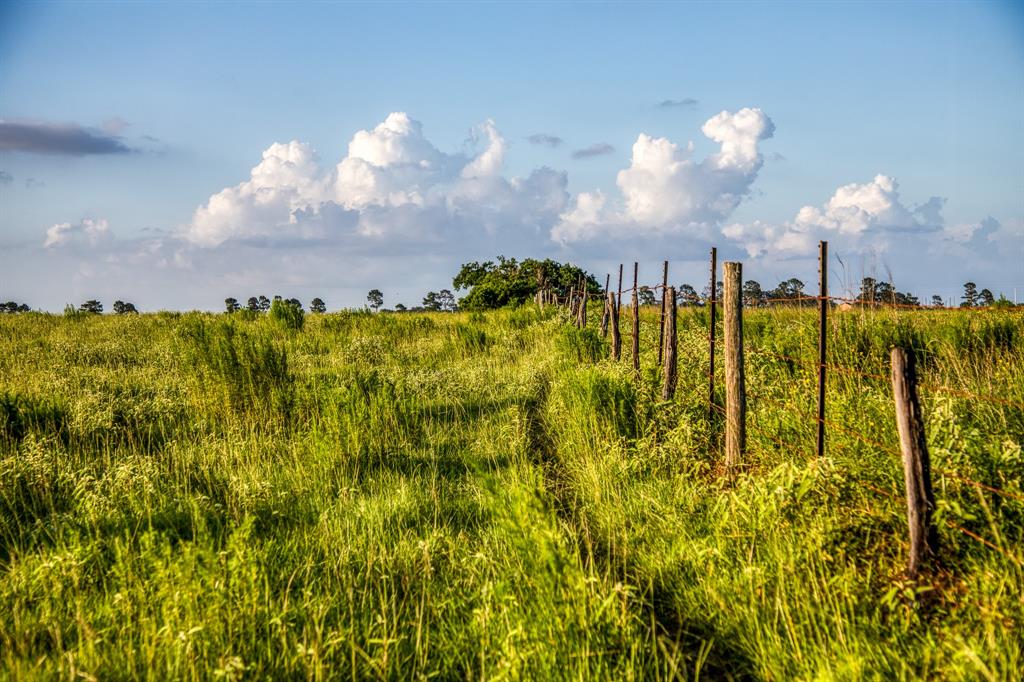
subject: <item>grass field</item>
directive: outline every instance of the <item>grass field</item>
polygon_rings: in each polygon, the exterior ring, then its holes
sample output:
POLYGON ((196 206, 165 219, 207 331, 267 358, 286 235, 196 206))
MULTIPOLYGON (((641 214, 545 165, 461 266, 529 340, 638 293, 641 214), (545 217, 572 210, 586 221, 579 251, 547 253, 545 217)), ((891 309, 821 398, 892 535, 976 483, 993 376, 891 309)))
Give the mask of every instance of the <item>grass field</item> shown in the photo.
POLYGON ((796 310, 747 311, 749 438, 746 469, 732 485, 721 473, 721 424, 707 416, 707 313, 681 311, 679 392, 669 405, 658 401, 656 310, 644 311, 642 376, 608 360, 606 346, 594 330, 575 330, 560 311, 525 308, 482 314, 332 314, 307 316, 303 330, 288 330, 265 316, 178 314, 58 317, 31 313, 0 318, 0 678, 173 679, 211 678, 566 679, 1019 679, 1024 661, 1024 318, 1020 313, 850 312, 832 315, 830 360, 855 370, 884 375, 893 342, 915 347, 923 380, 955 391, 922 389, 937 500, 941 550, 936 567, 916 584, 902 577, 907 542, 900 467, 889 383, 850 372, 831 374, 828 392, 830 429, 826 459, 814 458, 814 421, 800 415, 815 405, 816 313, 796 310), (809 360, 793 363, 754 350, 809 360))

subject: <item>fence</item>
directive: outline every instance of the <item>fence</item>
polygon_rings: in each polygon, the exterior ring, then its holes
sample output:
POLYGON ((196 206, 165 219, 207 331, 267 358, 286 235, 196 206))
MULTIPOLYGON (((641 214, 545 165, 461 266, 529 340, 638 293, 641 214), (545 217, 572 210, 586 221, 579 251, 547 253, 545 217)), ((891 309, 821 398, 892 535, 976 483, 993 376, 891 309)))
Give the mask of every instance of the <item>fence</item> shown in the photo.
MULTIPOLYGON (((815 425, 815 455, 823 458, 830 443, 827 435, 832 429, 902 461, 909 546, 906 574, 913 579, 933 560, 939 547, 935 520, 936 505, 932 483, 932 471, 918 389, 1024 410, 1024 402, 974 393, 949 386, 919 381, 913 353, 902 347, 891 348, 890 373, 886 375, 828 362, 828 314, 838 306, 884 307, 935 310, 940 308, 828 296, 828 243, 819 242, 819 295, 777 299, 759 298, 756 304, 817 305, 817 347, 813 359, 797 357, 756 347, 745 347, 743 333, 744 295, 741 263, 725 263, 722 300, 717 300, 717 249, 711 249, 708 308, 708 414, 724 420, 725 436, 724 459, 726 473, 732 478, 745 464, 747 426, 783 448, 793 447, 747 420, 747 399, 769 404, 815 425), (891 387, 899 449, 893 448, 854 429, 847 428, 827 416, 827 383, 830 372, 888 383, 891 387), (816 408, 813 415, 800 410, 792 404, 747 391, 744 364, 748 360, 781 361, 816 373, 816 408), (717 305, 723 304, 722 329, 725 393, 724 406, 716 401, 715 376, 717 341, 717 305)), ((674 398, 678 373, 677 325, 678 291, 668 284, 669 261, 663 261, 661 284, 640 287, 638 264, 634 263, 632 288, 622 288, 623 265, 619 265, 619 287, 610 291, 610 273, 606 278, 600 327, 602 337, 611 332, 611 359, 621 360, 620 314, 622 293, 631 293, 631 357, 633 372, 640 373, 639 293, 643 288, 662 292, 656 361, 661 367, 663 401, 674 398)), ((549 291, 538 293, 538 304, 565 304, 577 326, 586 327, 588 292, 583 280, 562 299, 549 291)), ((942 523, 1024 568, 1024 560, 1001 545, 946 518, 942 523)), ((975 490, 1022 502, 1023 495, 946 471, 938 471, 939 475, 975 490)), ((854 482, 874 494, 894 502, 896 495, 861 481, 854 482)))

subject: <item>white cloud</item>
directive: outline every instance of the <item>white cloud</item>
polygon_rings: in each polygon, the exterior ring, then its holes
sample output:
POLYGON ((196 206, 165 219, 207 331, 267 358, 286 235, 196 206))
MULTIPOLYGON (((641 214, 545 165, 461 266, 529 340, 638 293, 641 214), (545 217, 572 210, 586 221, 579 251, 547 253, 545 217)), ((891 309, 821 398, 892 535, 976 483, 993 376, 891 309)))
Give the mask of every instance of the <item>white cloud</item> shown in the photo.
POLYGON ((55 224, 46 230, 46 236, 43 246, 48 249, 68 245, 74 242, 83 241, 91 245, 95 245, 109 235, 109 225, 107 219, 91 219, 87 218, 75 223, 68 222, 55 224))
POLYGON ((867 183, 852 183, 839 187, 821 207, 803 206, 791 222, 775 225, 755 221, 745 225, 731 225, 723 229, 723 235, 733 241, 740 243, 752 257, 763 255, 807 255, 812 253, 818 239, 834 240, 844 248, 857 250, 869 247, 874 251, 885 250, 888 246, 887 235, 903 232, 941 230, 943 221, 941 211, 945 200, 935 196, 917 207, 906 207, 900 196, 898 183, 894 178, 880 174, 867 183))
POLYGON ((288 143, 275 143, 262 153, 262 161, 251 170, 249 180, 225 189, 210 197, 207 203, 197 209, 185 233, 187 240, 202 246, 216 246, 233 237, 271 236, 277 234, 281 227, 296 224, 295 212, 317 206, 324 199, 325 181, 318 166, 316 152, 306 143, 293 141, 288 143))
POLYGON ((389 235, 434 245, 446 239, 464 248, 465 240, 502 233, 510 239, 536 239, 539 229, 547 230, 567 205, 566 175, 541 167, 526 177, 506 179, 502 174, 507 145, 493 121, 487 120, 472 131, 466 147, 476 152, 444 153, 424 137, 421 123, 398 111, 372 129, 357 131, 349 143, 346 156, 332 169, 322 170, 312 149, 302 142, 271 145, 246 181, 215 194, 197 210, 184 236, 195 245, 211 247, 232 239, 275 238, 303 238, 379 239, 389 235))
POLYGON ((639 134, 633 146, 630 166, 617 174, 617 185, 622 195, 622 207, 610 207, 601 196, 599 207, 597 194, 584 192, 578 195, 574 206, 564 213, 552 232, 553 238, 564 243, 607 237, 646 236, 684 232, 707 235, 707 228, 718 225, 728 218, 748 193, 763 163, 758 143, 773 136, 774 124, 759 108, 746 108, 734 113, 724 111, 709 119, 702 128, 703 134, 720 145, 719 151, 698 162, 692 159, 694 147, 692 141, 683 149, 667 138, 655 138, 643 133, 639 134))

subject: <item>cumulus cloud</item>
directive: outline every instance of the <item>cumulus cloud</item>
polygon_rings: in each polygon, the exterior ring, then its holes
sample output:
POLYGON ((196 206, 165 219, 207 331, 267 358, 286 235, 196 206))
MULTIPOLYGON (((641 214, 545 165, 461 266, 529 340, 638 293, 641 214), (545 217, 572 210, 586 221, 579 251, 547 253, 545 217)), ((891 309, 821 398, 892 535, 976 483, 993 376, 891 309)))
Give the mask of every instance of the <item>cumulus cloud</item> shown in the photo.
POLYGON ((0 151, 72 156, 125 154, 133 152, 117 135, 89 128, 73 123, 52 123, 35 120, 0 120, 0 151))
POLYGON ((578 160, 614 153, 614 147, 607 143, 596 143, 587 147, 577 150, 572 153, 572 158, 578 160))
POLYGON ((681 99, 666 99, 660 102, 657 106, 662 109, 689 108, 695 108, 698 104, 698 100, 691 98, 685 98, 681 99))
POLYGON ((562 138, 557 136, 543 133, 538 133, 529 136, 527 139, 531 144, 553 148, 560 146, 563 142, 562 138))
POLYGON ((448 243, 465 246, 469 240, 501 234, 514 239, 534 239, 563 212, 568 198, 566 174, 541 167, 524 178, 504 178, 503 169, 507 144, 493 121, 487 120, 472 130, 463 150, 450 153, 440 150, 425 137, 421 124, 404 112, 394 112, 374 128, 355 132, 348 145, 346 154, 334 167, 323 169, 313 148, 299 141, 274 144, 263 153, 263 160, 251 170, 249 179, 219 192, 197 209, 183 236, 198 246, 212 247, 231 239, 334 239, 357 249, 360 241, 402 236, 401 244, 411 248, 448 243))
POLYGON ((67 245, 77 241, 83 241, 91 245, 96 245, 101 240, 109 236, 109 228, 108 221, 104 219, 91 219, 87 218, 75 223, 68 222, 55 224, 46 230, 46 236, 43 246, 48 249, 67 245))
POLYGON ((698 162, 692 158, 694 147, 692 142, 683 148, 666 138, 655 138, 641 132, 633 146, 630 166, 617 174, 617 184, 622 196, 622 207, 614 207, 596 194, 584 192, 577 196, 575 205, 566 212, 553 230, 552 237, 563 243, 606 237, 650 236, 686 232, 703 235, 728 217, 748 193, 763 163, 758 144, 774 134, 774 123, 760 109, 746 108, 734 113, 724 111, 709 119, 701 129, 704 134, 719 145, 718 151, 698 162))
MULTIPOLYGON (((943 220, 941 213, 945 200, 940 197, 933 197, 919 206, 907 206, 900 197, 899 184, 894 178, 880 174, 867 183, 851 183, 837 188, 833 195, 820 207, 807 205, 801 208, 792 221, 777 226, 756 221, 746 225, 732 224, 722 230, 726 237, 743 245, 749 255, 805 255, 811 253, 818 239, 840 239, 843 247, 856 248, 867 245, 876 250, 884 250, 887 246, 886 236, 902 232, 928 232, 942 229, 943 220)), ((951 233, 954 237, 964 231, 965 227, 951 233)))

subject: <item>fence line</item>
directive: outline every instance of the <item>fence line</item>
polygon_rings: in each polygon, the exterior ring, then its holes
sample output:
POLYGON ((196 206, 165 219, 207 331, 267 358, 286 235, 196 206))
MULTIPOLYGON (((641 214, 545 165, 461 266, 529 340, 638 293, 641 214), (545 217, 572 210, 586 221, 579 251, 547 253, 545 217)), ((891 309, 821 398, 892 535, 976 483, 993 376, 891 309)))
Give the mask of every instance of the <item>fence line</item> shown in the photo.
MULTIPOLYGON (((828 310, 838 304, 923 310, 962 310, 958 308, 943 308, 828 296, 827 279, 827 242, 819 245, 819 295, 756 299, 757 308, 774 303, 810 308, 812 302, 818 305, 818 356, 817 360, 787 355, 756 347, 744 348, 742 333, 742 308, 747 299, 743 296, 741 263, 726 263, 725 333, 717 334, 716 309, 720 301, 717 292, 717 251, 711 250, 710 295, 701 298, 710 313, 708 320, 709 364, 707 374, 709 416, 725 416, 725 465, 728 473, 744 467, 746 400, 769 404, 798 417, 798 423, 815 425, 818 457, 824 454, 826 444, 850 453, 849 445, 827 441, 827 431, 842 433, 854 441, 903 461, 911 545, 908 573, 912 578, 923 564, 932 560, 937 536, 931 519, 936 507, 931 495, 931 472, 917 397, 917 388, 1023 409, 1024 401, 978 394, 937 383, 918 381, 911 353, 901 352, 900 373, 889 376, 828 361, 828 310), (834 371, 875 381, 891 382, 901 434, 900 447, 889 445, 825 417, 827 372, 834 371), (784 361, 817 374, 817 414, 811 414, 799 404, 782 401, 760 393, 747 391, 743 379, 743 358, 747 351, 754 356, 784 361), (718 404, 715 392, 716 350, 719 335, 726 344, 725 366, 726 404, 718 404)), ((610 273, 604 286, 602 324, 609 319, 613 333, 612 355, 621 360, 618 330, 623 292, 632 295, 632 357, 634 370, 639 370, 639 292, 662 292, 657 364, 672 363, 663 367, 662 400, 670 400, 675 390, 675 353, 668 353, 667 341, 675 337, 676 315, 666 315, 672 289, 667 283, 668 261, 663 262, 662 283, 644 287, 639 282, 638 263, 634 263, 633 286, 623 287, 623 264, 619 269, 619 287, 610 291, 610 273), (666 319, 672 324, 672 330, 666 329, 666 319)), ((1024 503, 1024 495, 952 472, 935 470, 936 476, 1008 499, 1024 503)), ((579 326, 584 326, 588 285, 583 281, 567 298, 554 295, 548 299, 567 303, 579 326)), ((774 434, 757 419, 748 424, 760 437, 785 450, 805 446, 774 434)), ((971 530, 943 518, 944 524, 1021 564, 1021 559, 1002 550, 999 546, 971 530)), ((856 478, 850 481, 895 501, 898 497, 856 478)), ((800 439, 815 435, 798 430, 800 439)), ((893 351, 892 366, 896 367, 897 352, 893 351)))

